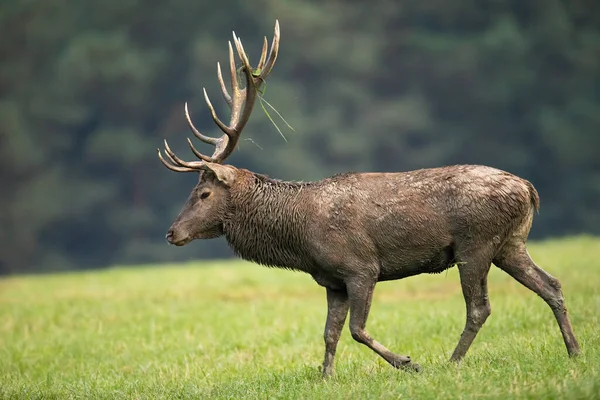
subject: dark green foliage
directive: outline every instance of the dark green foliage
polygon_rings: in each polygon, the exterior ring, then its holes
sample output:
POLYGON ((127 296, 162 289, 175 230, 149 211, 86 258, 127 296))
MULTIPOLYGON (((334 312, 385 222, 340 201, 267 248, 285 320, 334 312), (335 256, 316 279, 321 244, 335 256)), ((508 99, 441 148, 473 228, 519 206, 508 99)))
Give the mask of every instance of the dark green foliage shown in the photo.
POLYGON ((457 163, 482 163, 508 170, 533 182, 542 197, 541 213, 535 219, 532 235, 538 237, 584 232, 600 233, 600 6, 594 1, 569 2, 554 0, 478 2, 467 0, 317 2, 264 0, 257 2, 175 0, 167 2, 121 0, 45 2, 3 1, 0 6, 0 237, 0 273, 223 256, 230 255, 222 241, 209 241, 174 250, 162 238, 197 177, 169 172, 157 160, 155 151, 165 136, 180 154, 188 154, 184 138, 188 133, 183 114, 183 102, 188 100, 195 123, 204 133, 218 135, 201 96, 204 85, 222 116, 228 111, 219 97, 215 61, 226 62, 226 43, 234 29, 252 58, 257 57, 263 35, 270 36, 275 18, 280 20, 282 31, 281 55, 266 88, 265 96, 295 129, 293 133, 270 112, 288 140, 284 141, 258 106, 230 163, 283 179, 310 180, 349 170, 395 171, 457 163))

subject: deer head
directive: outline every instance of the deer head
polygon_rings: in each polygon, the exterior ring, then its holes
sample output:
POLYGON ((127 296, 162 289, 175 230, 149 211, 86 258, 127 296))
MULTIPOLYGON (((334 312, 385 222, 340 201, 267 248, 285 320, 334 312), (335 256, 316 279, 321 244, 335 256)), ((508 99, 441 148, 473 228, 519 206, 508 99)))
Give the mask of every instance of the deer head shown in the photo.
POLYGON ((223 97, 231 109, 230 124, 226 125, 218 117, 205 89, 204 96, 214 122, 224 133, 220 138, 204 136, 194 125, 189 115, 187 103, 185 105, 185 115, 190 128, 194 135, 203 142, 215 146, 214 154, 209 157, 199 152, 188 137, 188 143, 192 151, 201 161, 184 161, 174 154, 165 139, 165 160, 159 148, 158 155, 160 160, 170 170, 178 172, 199 172, 199 182, 192 191, 186 203, 167 233, 166 238, 169 243, 180 246, 184 245, 195 239, 213 238, 222 235, 223 220, 229 199, 229 189, 235 182, 237 174, 236 167, 221 164, 235 149, 241 133, 249 119, 261 86, 271 71, 277 58, 280 34, 278 21, 276 21, 273 41, 267 58, 268 41, 265 36, 262 52, 257 67, 252 69, 239 37, 233 31, 233 39, 236 51, 242 63, 241 70, 245 78, 245 87, 241 87, 238 82, 236 64, 231 42, 229 42, 229 63, 231 78, 231 95, 229 94, 222 76, 220 64, 217 62, 217 74, 223 97))

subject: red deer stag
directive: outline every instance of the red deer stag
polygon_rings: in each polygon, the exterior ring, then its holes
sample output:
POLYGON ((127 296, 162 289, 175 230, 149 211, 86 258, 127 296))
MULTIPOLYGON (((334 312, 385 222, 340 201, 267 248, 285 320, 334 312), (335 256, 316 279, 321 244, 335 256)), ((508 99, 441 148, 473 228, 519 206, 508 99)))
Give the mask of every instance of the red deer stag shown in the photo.
POLYGON ((244 259, 268 266, 303 271, 311 275, 318 284, 325 287, 328 309, 324 332, 325 352, 322 372, 325 377, 331 374, 338 341, 349 310, 349 329, 354 339, 370 348, 394 367, 421 370, 408 356, 394 353, 370 336, 365 329, 376 282, 399 279, 423 273, 438 273, 457 265, 466 306, 466 324, 450 360, 457 361, 463 358, 491 311, 488 295, 487 276, 492 263, 540 296, 552 308, 570 357, 578 354, 580 350, 568 317, 559 281, 536 265, 526 251, 526 242, 534 214, 540 204, 538 194, 530 182, 498 169, 476 165, 460 165, 398 173, 348 173, 313 182, 286 182, 221 163, 232 153, 249 118, 261 85, 270 73, 277 58, 280 34, 277 22, 268 58, 266 37, 257 68, 252 68, 239 38, 233 35, 234 44, 241 62, 245 86, 238 85, 234 54, 230 41, 229 52, 232 93, 228 93, 218 64, 218 78, 223 96, 231 109, 231 121, 227 126, 218 117, 204 89, 204 96, 214 121, 224 133, 220 138, 207 137, 198 131, 190 119, 186 104, 185 113, 190 129, 197 138, 216 147, 212 157, 200 153, 188 138, 192 152, 201 160, 188 162, 176 156, 165 141, 166 160, 158 151, 161 162, 175 172, 199 172, 199 180, 166 236, 168 243, 181 247, 193 240, 224 236, 235 253, 244 259))

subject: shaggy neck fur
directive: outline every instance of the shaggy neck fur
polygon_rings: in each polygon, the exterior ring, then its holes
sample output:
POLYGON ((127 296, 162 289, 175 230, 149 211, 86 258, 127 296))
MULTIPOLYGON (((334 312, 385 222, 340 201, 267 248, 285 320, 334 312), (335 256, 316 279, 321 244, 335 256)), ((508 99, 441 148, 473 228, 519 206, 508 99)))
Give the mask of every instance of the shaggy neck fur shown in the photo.
POLYGON ((268 266, 302 270, 307 272, 311 269, 309 251, 307 247, 307 216, 311 207, 310 194, 314 185, 319 183, 291 182, 280 181, 244 170, 230 190, 230 209, 224 221, 223 230, 229 244, 236 254, 244 259, 268 266))

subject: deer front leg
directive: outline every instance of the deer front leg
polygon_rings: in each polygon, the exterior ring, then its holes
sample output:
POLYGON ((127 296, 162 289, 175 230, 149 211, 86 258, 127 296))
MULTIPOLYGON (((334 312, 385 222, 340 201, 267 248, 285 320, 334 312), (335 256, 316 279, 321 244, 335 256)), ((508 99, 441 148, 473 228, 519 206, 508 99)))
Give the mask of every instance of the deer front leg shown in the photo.
POLYGON ((347 293, 345 289, 337 290, 326 288, 327 294, 327 301, 328 309, 327 318, 324 331, 325 353, 322 371, 323 377, 326 378, 332 374, 334 366, 334 361, 337 345, 347 316, 349 305, 347 293))
POLYGON ((379 355, 390 364, 396 368, 408 369, 419 372, 421 369, 420 365, 412 362, 410 356, 399 355, 392 352, 380 343, 373 339, 365 330, 367 320, 371 304, 374 288, 376 282, 365 281, 365 276, 347 282, 347 290, 350 308, 350 329, 352 337, 358 342, 367 346, 379 355))

